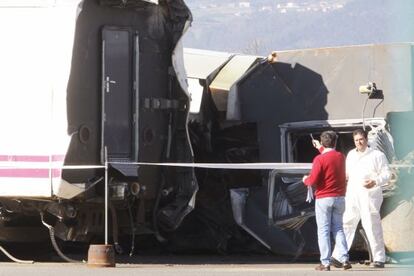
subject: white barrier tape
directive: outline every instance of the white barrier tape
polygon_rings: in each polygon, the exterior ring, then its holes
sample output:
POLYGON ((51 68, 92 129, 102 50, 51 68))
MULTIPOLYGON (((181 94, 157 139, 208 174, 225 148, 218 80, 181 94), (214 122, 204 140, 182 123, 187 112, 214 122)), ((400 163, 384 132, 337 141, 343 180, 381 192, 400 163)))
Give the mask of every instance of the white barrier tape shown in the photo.
MULTIPOLYGON (((311 163, 162 163, 140 162, 131 163, 121 162, 111 162, 107 164, 114 165, 125 165, 148 166, 159 166, 182 167, 199 168, 222 169, 264 169, 268 170, 277 169, 293 169, 306 170, 311 168, 311 163)), ((0 169, 14 169, 12 168, 21 169, 89 169, 102 169, 106 167, 103 165, 67 165, 63 166, 59 164, 47 163, 42 164, 36 163, 27 163, 17 162, 14 164, 0 164, 0 169)))
POLYGON ((0 164, 0 170, 3 169, 84 169, 105 168, 105 166, 103 165, 67 165, 63 166, 58 164, 43 163, 45 164, 33 163, 27 163, 17 162, 14 164, 0 164))
MULTIPOLYGON (((129 163, 125 162, 109 162, 108 165, 126 165, 149 166, 159 166, 182 167, 199 168, 222 169, 242 169, 279 170, 310 170, 313 164, 309 163, 163 163, 141 162, 133 162, 129 163)), ((29 163, 19 162, 7 162, 7 164, 0 162, 0 169, 34 169, 66 169, 70 170, 75 169, 104 169, 105 165, 64 165, 53 163, 47 163, 41 164, 34 162, 29 163)), ((390 167, 395 169, 406 168, 414 168, 414 164, 391 164, 390 167)))
POLYGON ((222 169, 261 169, 268 170, 279 169, 277 170, 286 169, 309 170, 313 164, 309 163, 162 163, 140 162, 130 163, 114 162, 109 163, 111 164, 115 164, 119 165, 123 164, 127 164, 143 166, 161 166, 184 167, 199 168, 222 169))

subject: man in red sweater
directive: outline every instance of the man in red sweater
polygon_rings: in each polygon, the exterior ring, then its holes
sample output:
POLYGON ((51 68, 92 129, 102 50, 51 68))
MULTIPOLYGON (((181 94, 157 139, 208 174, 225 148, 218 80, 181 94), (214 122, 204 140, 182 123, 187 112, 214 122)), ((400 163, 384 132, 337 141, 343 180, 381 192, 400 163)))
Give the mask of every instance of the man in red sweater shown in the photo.
POLYGON ((331 244, 331 231, 337 247, 340 252, 340 261, 344 270, 348 269, 352 267, 349 261, 348 251, 342 223, 342 219, 345 208, 346 179, 345 168, 345 158, 343 154, 335 150, 337 136, 334 131, 326 131, 321 134, 321 154, 314 158, 312 168, 309 176, 303 176, 304 185, 316 187, 315 213, 318 231, 318 242, 320 253, 320 259, 321 263, 314 269, 319 270, 330 270, 331 244))

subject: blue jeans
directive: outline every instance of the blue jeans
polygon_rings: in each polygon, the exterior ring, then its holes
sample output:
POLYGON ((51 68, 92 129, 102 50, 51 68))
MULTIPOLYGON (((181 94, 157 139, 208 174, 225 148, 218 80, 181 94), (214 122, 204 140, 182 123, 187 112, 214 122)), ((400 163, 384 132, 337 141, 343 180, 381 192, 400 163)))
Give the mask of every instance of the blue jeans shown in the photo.
POLYGON ((318 231, 318 243, 321 257, 320 260, 323 265, 330 265, 331 249, 331 238, 330 233, 332 232, 338 252, 339 261, 342 262, 348 261, 349 257, 347 244, 343 229, 342 217, 345 210, 345 197, 328 197, 324 198, 316 199, 315 204, 315 213, 318 231))

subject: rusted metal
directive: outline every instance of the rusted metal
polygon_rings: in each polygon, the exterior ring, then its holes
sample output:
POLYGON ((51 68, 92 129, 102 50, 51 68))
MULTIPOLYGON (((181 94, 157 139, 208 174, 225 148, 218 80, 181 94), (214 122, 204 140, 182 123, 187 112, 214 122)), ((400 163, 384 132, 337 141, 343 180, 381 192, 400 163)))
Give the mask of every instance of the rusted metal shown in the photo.
POLYGON ((92 244, 89 246, 88 255, 88 260, 87 265, 91 267, 115 267, 115 257, 114 250, 112 245, 98 244, 92 244))

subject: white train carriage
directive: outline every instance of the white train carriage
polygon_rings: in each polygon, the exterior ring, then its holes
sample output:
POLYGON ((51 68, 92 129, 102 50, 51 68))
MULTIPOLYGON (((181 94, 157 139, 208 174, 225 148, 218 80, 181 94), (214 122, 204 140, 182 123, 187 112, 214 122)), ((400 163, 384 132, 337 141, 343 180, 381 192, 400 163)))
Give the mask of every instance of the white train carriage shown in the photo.
POLYGON ((0 96, 0 123, 2 130, 0 141, 0 197, 23 197, 50 198, 61 195, 62 189, 61 169, 69 143, 69 138, 67 133, 66 106, 66 88, 70 70, 75 23, 79 1, 67 1, 63 4, 50 4, 55 1, 32 1, 31 7, 27 7, 28 1, 1 1, 0 6, 0 31, 2 38, 0 49, 0 73, 1 77, 0 96))

